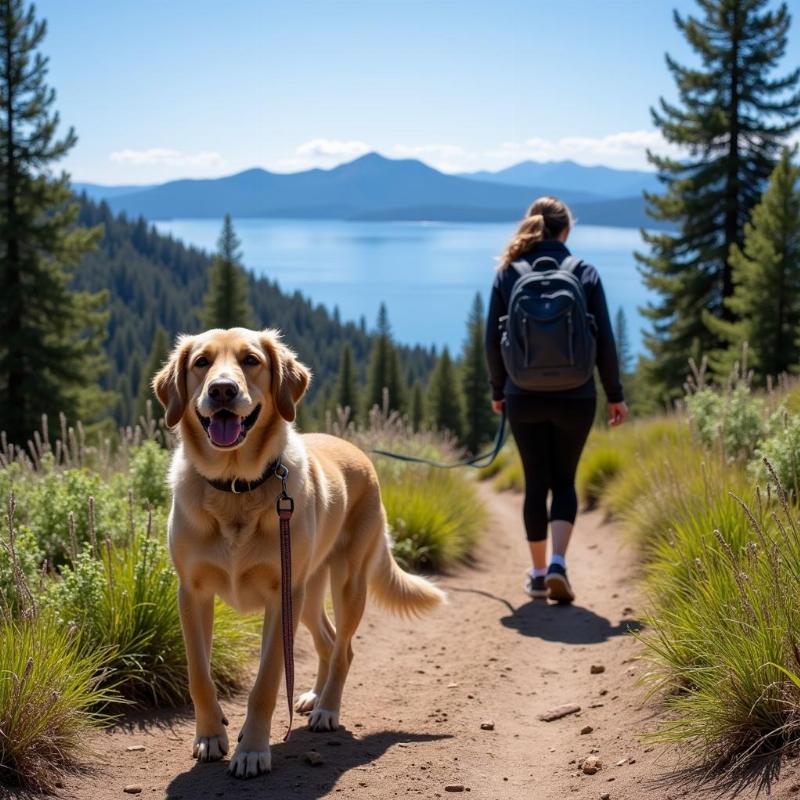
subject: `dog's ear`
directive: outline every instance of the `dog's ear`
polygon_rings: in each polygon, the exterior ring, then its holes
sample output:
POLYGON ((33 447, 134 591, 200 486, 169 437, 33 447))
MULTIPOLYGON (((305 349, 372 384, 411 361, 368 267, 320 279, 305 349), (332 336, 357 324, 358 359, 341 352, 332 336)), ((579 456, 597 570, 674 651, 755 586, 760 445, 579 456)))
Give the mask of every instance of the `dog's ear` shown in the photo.
POLYGON ((186 377, 187 361, 193 342, 193 337, 187 336, 180 336, 167 362, 152 380, 152 387, 158 399, 166 411, 165 418, 166 425, 171 428, 176 426, 180 421, 185 411, 188 400, 186 377))
POLYGON ((296 405, 306 391, 310 382, 311 376, 310 370, 298 361, 296 354, 283 344, 277 331, 269 329, 262 332, 261 341, 270 361, 272 398, 276 408, 281 417, 288 422, 294 421, 296 417, 296 405))

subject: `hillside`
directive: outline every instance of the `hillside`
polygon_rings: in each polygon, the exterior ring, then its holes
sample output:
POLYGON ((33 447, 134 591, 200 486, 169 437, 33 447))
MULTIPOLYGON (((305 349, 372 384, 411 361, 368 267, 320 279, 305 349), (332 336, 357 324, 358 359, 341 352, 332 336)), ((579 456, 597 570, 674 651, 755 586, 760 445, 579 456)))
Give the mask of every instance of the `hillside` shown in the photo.
MULTIPOLYGON (((77 271, 75 281, 79 288, 108 291, 110 316, 105 347, 111 366, 104 385, 118 393, 119 402, 113 413, 118 424, 129 424, 135 420, 136 399, 142 387, 152 377, 143 374, 157 329, 163 326, 172 341, 176 333, 196 331, 199 326, 196 314, 206 290, 209 255, 172 238, 159 234, 141 218, 134 222, 113 213, 106 203, 95 204, 84 195, 80 198, 81 208, 79 222, 84 225, 104 224, 104 235, 98 250, 84 259, 77 271)), ((299 293, 285 294, 271 281, 250 275, 250 300, 260 325, 276 327, 283 331, 287 341, 312 369, 314 376, 308 400, 327 390, 338 372, 341 348, 345 341, 350 342, 363 381, 372 341, 366 327, 352 322, 343 322, 320 305, 315 305, 299 293)), ((424 348, 399 347, 401 362, 413 377, 428 377, 435 358, 424 348)))
MULTIPOLYGON (((315 169, 289 174, 274 173, 261 169, 251 169, 234 175, 213 179, 178 180, 151 187, 106 187, 82 184, 92 197, 104 197, 112 210, 152 220, 174 218, 221 218, 226 212, 238 217, 340 219, 475 221, 501 221, 518 219, 536 196, 555 191, 552 183, 513 185, 445 174, 417 160, 395 160, 372 153, 328 170, 315 169)), ((637 191, 625 204, 605 206, 608 196, 574 187, 558 189, 558 193, 586 223, 638 227, 644 218, 643 202, 637 191)))

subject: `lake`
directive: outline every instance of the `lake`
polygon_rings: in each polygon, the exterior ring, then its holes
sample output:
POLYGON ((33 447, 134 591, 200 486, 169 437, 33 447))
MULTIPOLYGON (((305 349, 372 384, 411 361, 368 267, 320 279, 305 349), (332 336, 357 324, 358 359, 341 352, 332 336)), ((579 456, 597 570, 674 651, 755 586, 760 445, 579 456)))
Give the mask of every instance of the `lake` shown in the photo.
MULTIPOLYGON (((357 320, 363 315, 372 329, 381 301, 386 302, 395 339, 408 344, 447 346, 458 353, 464 340, 466 316, 477 291, 487 300, 493 277, 494 257, 501 252, 515 229, 515 224, 476 223, 371 222, 265 219, 233 220, 242 243, 243 263, 249 270, 277 281, 284 291, 298 291, 330 309, 338 308, 343 320, 357 320)), ((601 274, 612 316, 621 305, 626 312, 632 348, 638 353, 641 347, 639 308, 649 296, 636 269, 632 251, 643 246, 638 229, 578 225, 574 228, 568 243, 572 252, 596 265, 601 274)), ((222 223, 217 219, 179 219, 156 222, 158 230, 209 251, 214 250, 222 223)))

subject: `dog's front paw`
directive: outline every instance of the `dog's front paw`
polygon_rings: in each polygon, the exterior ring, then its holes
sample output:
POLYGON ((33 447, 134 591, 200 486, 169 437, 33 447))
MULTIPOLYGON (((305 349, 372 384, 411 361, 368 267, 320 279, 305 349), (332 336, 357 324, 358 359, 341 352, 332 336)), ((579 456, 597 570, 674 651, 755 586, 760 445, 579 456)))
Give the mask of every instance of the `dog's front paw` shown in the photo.
POLYGON ((308 713, 312 711, 316 705, 318 698, 317 694, 312 689, 299 696, 295 704, 295 712, 303 714, 308 713))
POLYGON ((236 778, 249 778, 270 772, 271 768, 271 753, 268 746, 266 750, 252 751, 241 750, 241 744, 237 749, 229 764, 229 773, 236 778))
POLYGON ((333 731, 339 729, 339 712, 325 709, 316 708, 311 713, 309 720, 308 727, 313 731, 333 731))
POLYGON ((224 732, 219 735, 206 736, 198 735, 194 741, 192 754, 194 758, 201 762, 215 761, 223 758, 227 753, 229 748, 227 735, 224 732))

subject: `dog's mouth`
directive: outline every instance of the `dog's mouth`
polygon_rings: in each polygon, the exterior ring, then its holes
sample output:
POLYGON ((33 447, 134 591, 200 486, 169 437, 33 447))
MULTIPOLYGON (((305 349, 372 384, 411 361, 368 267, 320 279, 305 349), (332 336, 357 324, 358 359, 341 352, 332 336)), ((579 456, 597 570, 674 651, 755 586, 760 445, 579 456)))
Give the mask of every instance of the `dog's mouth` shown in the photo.
POLYGON ((227 409, 221 409, 209 417, 203 416, 198 409, 197 414, 205 431, 211 443, 218 448, 233 448, 243 442, 249 429, 253 426, 257 419, 261 410, 260 403, 250 414, 244 417, 239 416, 227 409))

